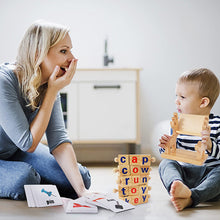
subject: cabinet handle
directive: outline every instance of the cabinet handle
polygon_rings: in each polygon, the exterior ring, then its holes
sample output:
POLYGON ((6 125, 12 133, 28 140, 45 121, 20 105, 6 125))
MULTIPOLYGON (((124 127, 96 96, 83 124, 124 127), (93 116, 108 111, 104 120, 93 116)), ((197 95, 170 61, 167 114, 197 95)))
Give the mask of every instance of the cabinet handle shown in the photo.
POLYGON ((119 89, 122 87, 119 85, 94 85, 94 89, 119 89))

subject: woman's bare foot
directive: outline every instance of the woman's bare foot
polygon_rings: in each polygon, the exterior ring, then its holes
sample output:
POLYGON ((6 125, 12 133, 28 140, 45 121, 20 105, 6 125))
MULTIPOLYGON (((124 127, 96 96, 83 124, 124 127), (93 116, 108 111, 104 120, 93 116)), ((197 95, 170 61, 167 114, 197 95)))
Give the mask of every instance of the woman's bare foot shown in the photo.
POLYGON ((170 191, 171 198, 171 202, 172 202, 174 206, 177 211, 180 211, 189 206, 192 205, 191 192, 191 190, 182 182, 178 180, 177 180, 172 183, 170 191))
POLYGON ((178 180, 177 180, 173 182, 171 186, 170 193, 171 197, 176 198, 190 198, 191 196, 191 190, 182 182, 178 180))
POLYGON ((177 211, 180 211, 187 207, 191 206, 192 204, 192 199, 190 198, 176 198, 172 197, 171 200, 172 203, 177 211))

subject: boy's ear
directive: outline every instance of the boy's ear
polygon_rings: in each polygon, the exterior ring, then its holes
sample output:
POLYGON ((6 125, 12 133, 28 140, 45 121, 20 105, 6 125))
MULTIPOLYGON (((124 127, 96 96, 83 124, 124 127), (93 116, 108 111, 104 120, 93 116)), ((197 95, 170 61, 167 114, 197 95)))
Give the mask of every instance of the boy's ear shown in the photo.
POLYGON ((201 102, 200 107, 203 108, 207 107, 209 105, 210 101, 211 100, 207 97, 203 97, 201 100, 201 102))

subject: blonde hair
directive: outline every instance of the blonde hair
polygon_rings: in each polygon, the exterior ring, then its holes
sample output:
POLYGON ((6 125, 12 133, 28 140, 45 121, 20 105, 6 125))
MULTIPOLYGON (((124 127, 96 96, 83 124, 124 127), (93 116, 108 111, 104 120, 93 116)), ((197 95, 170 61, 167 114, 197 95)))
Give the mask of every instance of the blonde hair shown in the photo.
POLYGON ((212 108, 219 95, 220 91, 220 84, 218 79, 214 73, 210 70, 205 68, 199 68, 201 69, 196 69, 189 71, 183 73, 178 80, 177 83, 191 82, 195 82, 199 84, 199 96, 202 97, 208 97, 210 101, 209 106, 211 108, 212 108))
POLYGON ((40 20, 33 23, 27 30, 20 44, 17 55, 16 62, 16 69, 15 71, 19 80, 20 86, 23 94, 26 99, 33 110, 37 108, 45 92, 47 85, 41 85, 41 72, 40 65, 43 61, 47 54, 50 48, 57 44, 61 40, 64 38, 69 31, 69 28, 65 26, 57 24, 47 22, 40 20))

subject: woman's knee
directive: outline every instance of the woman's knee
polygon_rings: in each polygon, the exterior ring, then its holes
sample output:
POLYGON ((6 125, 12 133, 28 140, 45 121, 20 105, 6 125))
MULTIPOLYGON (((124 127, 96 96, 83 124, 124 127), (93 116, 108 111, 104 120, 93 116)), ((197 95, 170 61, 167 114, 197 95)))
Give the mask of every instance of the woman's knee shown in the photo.
POLYGON ((20 181, 24 183, 24 185, 27 184, 40 184, 41 178, 39 174, 31 165, 24 162, 20 162, 23 163, 21 169, 22 167, 22 171, 20 177, 20 181))
POLYGON ((26 163, 22 162, 13 162, 11 167, 8 167, 7 172, 6 169, 7 174, 7 178, 4 179, 1 185, 0 190, 0 196, 3 197, 12 199, 17 200, 25 200, 26 198, 24 189, 24 185, 29 184, 39 184, 40 182, 40 176, 32 167, 32 166, 26 163))

